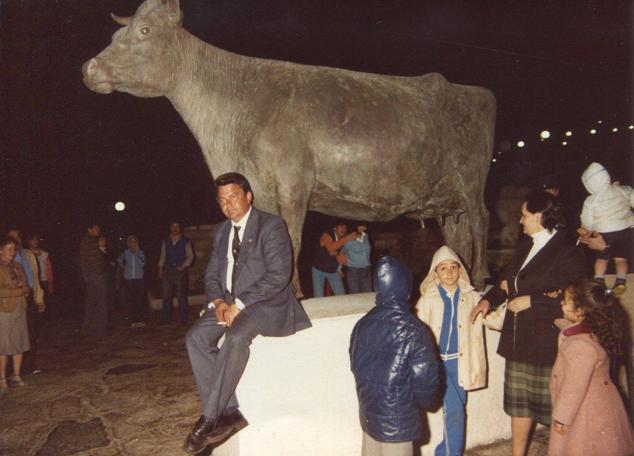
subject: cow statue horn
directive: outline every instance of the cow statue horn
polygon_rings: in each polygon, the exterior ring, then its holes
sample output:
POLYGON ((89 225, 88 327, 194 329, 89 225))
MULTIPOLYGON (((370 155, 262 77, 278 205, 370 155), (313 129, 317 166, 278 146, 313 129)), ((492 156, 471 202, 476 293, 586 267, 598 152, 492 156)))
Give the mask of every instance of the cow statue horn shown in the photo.
POLYGON ((111 13, 111 18, 118 24, 124 26, 128 26, 132 21, 132 17, 123 17, 116 15, 113 13, 111 13))

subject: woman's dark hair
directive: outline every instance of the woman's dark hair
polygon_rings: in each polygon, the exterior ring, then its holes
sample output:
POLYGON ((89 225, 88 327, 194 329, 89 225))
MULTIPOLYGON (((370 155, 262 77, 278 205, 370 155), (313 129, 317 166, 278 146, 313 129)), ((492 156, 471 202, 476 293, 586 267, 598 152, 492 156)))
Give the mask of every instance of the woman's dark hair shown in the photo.
POLYGON ((588 280, 584 280, 572 283, 567 289, 571 295, 576 308, 584 312, 583 324, 589 329, 610 357, 617 358, 624 356, 624 347, 626 339, 626 323, 630 320, 618 299, 613 293, 607 292, 605 288, 597 285, 588 280))
POLYGON ((250 184, 244 175, 236 172, 231 172, 222 175, 215 179, 214 183, 216 188, 222 186, 233 184, 238 185, 245 193, 250 192, 253 194, 250 184))
POLYGON ((565 220, 563 214, 562 206, 558 198, 555 197, 543 190, 537 190, 530 193, 529 194, 526 199, 526 209, 531 213, 541 213, 541 225, 550 232, 555 229, 559 229, 565 227, 565 220))
POLYGON ((0 238, 0 249, 5 247, 6 245, 11 244, 15 245, 17 248, 17 242, 12 238, 7 236, 3 236, 5 237, 0 238))

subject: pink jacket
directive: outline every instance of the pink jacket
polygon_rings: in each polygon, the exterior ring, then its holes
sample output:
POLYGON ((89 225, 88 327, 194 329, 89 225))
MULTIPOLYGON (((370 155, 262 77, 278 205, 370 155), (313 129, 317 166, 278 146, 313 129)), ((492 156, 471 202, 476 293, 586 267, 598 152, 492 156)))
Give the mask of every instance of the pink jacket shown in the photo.
POLYGON ((609 359, 603 348, 583 326, 578 324, 562 330, 559 336, 559 352, 552 371, 550 386, 553 407, 552 418, 565 425, 565 435, 560 435, 551 428, 548 456, 624 456, 634 454, 634 436, 621 398, 616 387, 611 381, 609 375, 609 359))

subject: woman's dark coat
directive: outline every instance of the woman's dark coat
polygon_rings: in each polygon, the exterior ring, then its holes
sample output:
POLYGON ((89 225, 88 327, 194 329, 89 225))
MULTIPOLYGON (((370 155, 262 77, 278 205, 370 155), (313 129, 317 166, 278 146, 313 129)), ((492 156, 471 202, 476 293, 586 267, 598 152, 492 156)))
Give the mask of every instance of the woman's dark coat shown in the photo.
MULTIPOLYGON (((553 323, 555 319, 562 317, 561 303, 562 297, 549 297, 545 293, 564 289, 570 283, 584 276, 585 272, 585 261, 582 251, 569 240, 564 231, 558 231, 527 265, 519 271, 532 246, 532 238, 524 237, 519 243, 511 260, 502 274, 501 280, 507 280, 509 287, 509 301, 518 296, 530 295, 532 307, 517 314, 507 310, 498 347, 498 354, 509 360, 543 366, 553 366, 557 353, 557 341, 559 330, 553 323)), ((484 296, 490 303, 493 309, 506 299, 506 293, 495 287, 484 296)))

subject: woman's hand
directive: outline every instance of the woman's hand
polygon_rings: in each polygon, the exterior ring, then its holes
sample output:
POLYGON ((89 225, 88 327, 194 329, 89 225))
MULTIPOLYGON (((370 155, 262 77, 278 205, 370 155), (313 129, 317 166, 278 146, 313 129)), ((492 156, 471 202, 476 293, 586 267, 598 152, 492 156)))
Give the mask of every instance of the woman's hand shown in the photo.
POLYGON ((472 323, 473 324, 474 324, 476 319, 481 312, 483 316, 484 317, 488 313, 490 304, 486 299, 483 299, 479 301, 479 302, 472 310, 470 314, 470 319, 472 323))
POLYGON ((560 297, 562 292, 561 290, 553 290, 555 291, 547 292, 543 293, 544 295, 549 297, 553 299, 556 299, 560 297))
POLYGON ((530 296, 528 295, 524 295, 515 298, 508 303, 507 309, 512 312, 516 314, 525 310, 531 307, 530 296))
POLYGON ((502 280, 500 283, 499 288, 504 291, 505 291, 507 295, 509 294, 508 281, 506 280, 502 280))

